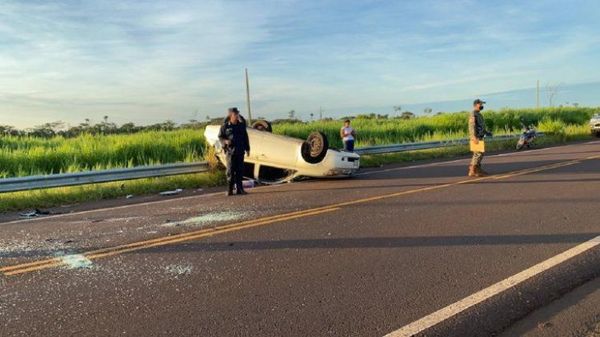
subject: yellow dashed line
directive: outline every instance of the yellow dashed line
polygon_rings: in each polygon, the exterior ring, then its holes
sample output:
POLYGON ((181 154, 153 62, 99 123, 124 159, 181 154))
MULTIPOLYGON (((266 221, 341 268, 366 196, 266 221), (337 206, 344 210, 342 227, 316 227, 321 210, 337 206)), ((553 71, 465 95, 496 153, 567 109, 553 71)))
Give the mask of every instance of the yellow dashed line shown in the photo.
MULTIPOLYGON (((255 219, 227 225, 215 228, 211 228, 164 237, 90 251, 81 254, 90 260, 103 258, 140 250, 198 239, 254 227, 321 214, 338 210, 342 207, 386 199, 423 192, 441 189, 488 179, 498 180, 577 164, 585 160, 598 159, 600 155, 594 155, 581 160, 573 160, 559 163, 544 165, 539 167, 511 172, 503 175, 467 179, 456 182, 431 186, 376 196, 328 205, 309 209, 255 219)), ((0 272, 7 276, 17 275, 61 266, 66 264, 58 257, 4 267, 0 268, 0 272)))

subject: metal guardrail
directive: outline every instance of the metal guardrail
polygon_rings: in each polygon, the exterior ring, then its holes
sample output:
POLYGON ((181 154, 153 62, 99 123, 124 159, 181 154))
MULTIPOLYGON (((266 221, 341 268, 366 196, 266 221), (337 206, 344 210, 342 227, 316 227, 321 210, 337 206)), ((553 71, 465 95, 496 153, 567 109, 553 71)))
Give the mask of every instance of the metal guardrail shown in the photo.
POLYGON ((0 193, 57 187, 61 187, 126 180, 167 176, 198 173, 208 171, 208 165, 205 161, 195 163, 183 163, 149 166, 143 166, 131 168, 103 170, 61 174, 45 175, 0 179, 0 193))
MULTIPOLYGON (((360 155, 366 155, 381 154, 430 149, 447 147, 461 145, 465 145, 469 143, 469 138, 438 141, 398 144, 390 145, 372 146, 359 148, 355 148, 355 152, 360 155)), ((503 135, 486 138, 486 141, 496 141, 514 139, 520 137, 520 133, 516 135, 503 135)), ((537 136, 543 136, 543 133, 539 132, 538 131, 537 136)))
MULTIPOLYGON (((34 176, 0 179, 0 193, 71 186, 137 179, 207 172, 209 168, 207 162, 198 162, 196 163, 183 163, 136 167, 132 168, 116 169, 59 174, 34 176)), ((355 149, 355 153, 366 155, 392 153, 445 147, 468 144, 468 138, 454 140, 426 142, 364 147, 355 149)), ((494 137, 487 141, 505 140, 519 137, 519 135, 503 135, 494 137)), ((543 132, 537 135, 542 136, 543 132)))

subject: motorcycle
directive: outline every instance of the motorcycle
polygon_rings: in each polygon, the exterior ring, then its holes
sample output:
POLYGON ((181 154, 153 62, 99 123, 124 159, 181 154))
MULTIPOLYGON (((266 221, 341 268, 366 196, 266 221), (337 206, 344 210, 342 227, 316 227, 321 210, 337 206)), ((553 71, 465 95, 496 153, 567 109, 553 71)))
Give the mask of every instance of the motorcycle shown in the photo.
POLYGON ((537 137, 537 133, 534 127, 532 126, 525 126, 523 132, 520 137, 516 146, 516 150, 519 151, 526 147, 529 148, 534 145, 534 142, 537 137))

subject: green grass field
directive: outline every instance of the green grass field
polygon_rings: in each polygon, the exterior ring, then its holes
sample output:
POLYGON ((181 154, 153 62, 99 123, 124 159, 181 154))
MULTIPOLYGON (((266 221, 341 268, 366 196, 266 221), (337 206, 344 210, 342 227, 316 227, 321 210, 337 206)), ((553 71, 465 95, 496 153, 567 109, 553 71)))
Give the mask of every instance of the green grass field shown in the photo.
MULTIPOLYGON (((356 129, 358 134, 356 146, 362 146, 446 139, 461 138, 467 136, 467 112, 461 112, 430 116, 423 116, 407 120, 397 119, 353 119, 352 126, 356 129)), ((586 126, 593 114, 600 110, 596 108, 584 108, 567 107, 563 108, 521 109, 507 109, 499 111, 486 111, 484 115, 488 128, 496 134, 519 133, 521 129, 521 118, 528 125, 533 124, 539 126, 542 131, 560 132, 568 126, 586 126)), ((302 124, 287 123, 274 125, 274 132, 304 139, 311 132, 315 130, 323 131, 328 137, 333 146, 341 147, 342 143, 338 133, 342 122, 335 121, 318 121, 302 124)))
POLYGON ((126 135, 84 135, 74 138, 55 137, 48 139, 29 137, 18 137, 12 136, 0 137, 0 177, 9 177, 84 171, 86 170, 129 167, 143 165, 202 160, 205 148, 205 142, 202 130, 194 130, 185 129, 174 131, 152 131, 126 135))
MULTIPOLYGON (((12 136, 0 137, 0 174, 1 178, 43 174, 47 174, 179 162, 190 162, 204 159, 207 149, 202 129, 182 129, 173 131, 149 131, 126 135, 84 135, 73 138, 56 137, 48 139, 23 136, 19 137, 12 136)), ((31 207, 46 207, 60 204, 114 197, 130 194, 141 194, 179 187, 186 188, 219 184, 223 182, 223 174, 214 172, 199 175, 152 179, 35 191, 0 194, 0 212, 31 207)), ((400 119, 376 119, 356 118, 352 123, 358 134, 357 146, 462 138, 467 136, 467 112, 461 112, 413 118, 408 120, 400 119)), ((507 109, 495 112, 487 110, 484 115, 489 129, 496 134, 519 133, 521 126, 521 120, 538 126, 538 130, 548 133, 548 137, 541 138, 539 143, 552 144, 581 139, 589 138, 588 121, 593 114, 599 112, 598 108, 567 107, 561 108, 527 109, 507 109)), ((384 163, 442 158, 467 154, 468 150, 464 145, 450 148, 418 151, 388 155, 364 156, 360 162, 367 167, 384 163)), ((331 146, 338 147, 342 145, 338 135, 341 120, 304 123, 280 123, 273 126, 275 133, 301 138, 305 138, 312 131, 319 130, 328 135, 331 146)), ((495 143, 494 150, 514 148, 514 141, 495 143)))

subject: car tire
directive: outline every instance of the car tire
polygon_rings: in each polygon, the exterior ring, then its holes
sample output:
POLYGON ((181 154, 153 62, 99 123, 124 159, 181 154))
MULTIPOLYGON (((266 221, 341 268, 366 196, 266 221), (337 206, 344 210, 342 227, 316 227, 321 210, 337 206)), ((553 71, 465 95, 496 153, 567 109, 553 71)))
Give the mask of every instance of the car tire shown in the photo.
POLYGON ((265 120, 257 120, 252 124, 252 128, 256 130, 270 132, 272 132, 272 128, 271 123, 265 120))
POLYGON ((312 164, 316 164, 322 161, 325 157, 329 148, 328 140, 325 134, 321 132, 313 132, 308 136, 306 141, 302 144, 301 151, 302 158, 307 162, 312 164))

